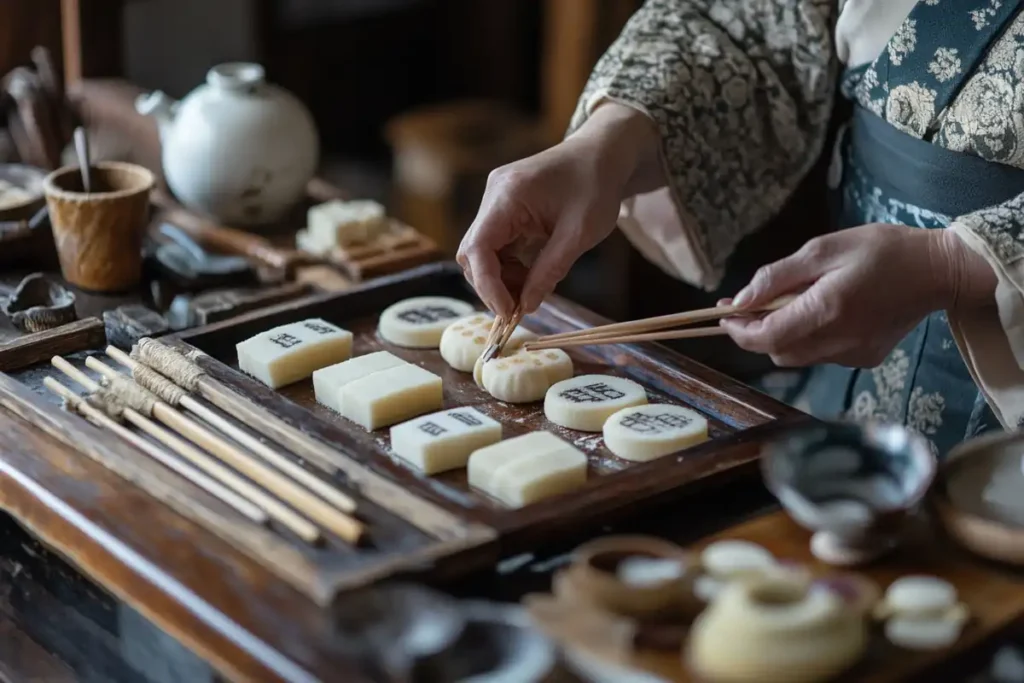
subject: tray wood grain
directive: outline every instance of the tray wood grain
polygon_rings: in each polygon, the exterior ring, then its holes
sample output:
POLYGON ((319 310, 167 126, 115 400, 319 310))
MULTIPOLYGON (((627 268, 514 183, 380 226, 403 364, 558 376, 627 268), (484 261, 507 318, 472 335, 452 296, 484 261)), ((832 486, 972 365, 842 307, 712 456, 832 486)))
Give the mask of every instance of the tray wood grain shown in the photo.
MULTIPOLYGON (((577 373, 610 373, 630 378, 646 386, 651 401, 681 403, 700 411, 709 419, 712 440, 700 446, 650 463, 632 464, 615 457, 605 449, 600 435, 572 432, 546 421, 541 404, 513 405, 497 401, 478 388, 469 374, 450 369, 436 350, 403 349, 385 342, 376 334, 377 317, 386 306, 410 296, 449 295, 477 303, 456 265, 448 263, 426 266, 398 276, 380 279, 340 294, 317 296, 174 336, 183 351, 201 350, 196 362, 213 377, 291 424, 455 514, 499 531, 503 553, 529 547, 619 513, 634 512, 665 494, 675 495, 755 467, 757 449, 743 448, 744 443, 810 418, 719 373, 660 347, 600 346, 571 350, 577 373), (590 461, 590 481, 582 490, 515 510, 508 509, 467 486, 464 469, 426 478, 389 453, 388 429, 368 432, 316 403, 310 379, 274 391, 237 371, 236 343, 274 326, 318 316, 354 332, 356 355, 384 349, 443 377, 446 407, 471 405, 503 422, 506 438, 533 430, 550 429, 586 452, 590 461)), ((607 321, 556 296, 523 324, 539 333, 553 333, 601 324, 607 321)), ((262 431, 262 421, 254 420, 251 427, 262 431)))

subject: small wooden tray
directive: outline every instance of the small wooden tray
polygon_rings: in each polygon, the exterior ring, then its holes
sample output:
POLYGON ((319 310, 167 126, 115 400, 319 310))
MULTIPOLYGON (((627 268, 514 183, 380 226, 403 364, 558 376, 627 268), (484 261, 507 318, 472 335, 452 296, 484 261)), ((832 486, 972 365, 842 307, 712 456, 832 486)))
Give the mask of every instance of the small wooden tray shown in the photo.
MULTIPOLYGON (((452 370, 435 350, 405 349, 386 343, 376 333, 378 314, 388 305, 413 296, 442 295, 477 302, 458 267, 452 263, 430 265, 396 276, 377 280, 344 293, 311 298, 176 335, 183 351, 202 350, 206 355, 196 360, 210 375, 292 425, 336 447, 350 457, 454 515, 500 531, 503 552, 524 549, 597 524, 601 518, 633 513, 656 499, 756 469, 757 438, 780 427, 811 418, 714 371, 658 347, 596 346, 571 349, 577 373, 610 373, 630 378, 646 386, 651 402, 684 403, 708 416, 712 440, 698 447, 648 463, 635 464, 616 458, 604 447, 601 435, 569 431, 545 420, 541 403, 513 405, 497 401, 478 388, 469 374, 452 370), (354 332, 354 355, 385 349, 443 377, 446 406, 471 405, 502 421, 506 438, 534 430, 551 430, 585 451, 590 457, 590 481, 582 490, 515 510, 508 509, 467 486, 465 469, 425 478, 389 453, 389 429, 368 432, 316 403, 310 379, 274 391, 237 371, 235 344, 271 327, 318 316, 354 332)), ((561 332, 606 322, 590 312, 555 297, 536 314, 525 319, 524 325, 539 333, 561 332)))
MULTIPOLYGON (((956 585, 962 601, 971 609, 971 619, 958 642, 950 649, 932 652, 902 650, 889 643, 878 628, 874 629, 867 654, 855 667, 839 678, 843 681, 868 681, 875 683, 916 680, 963 680, 960 675, 943 679, 935 669, 968 655, 1024 623, 1024 579, 980 562, 953 548, 923 520, 918 520, 907 544, 888 557, 857 571, 875 581, 882 591, 894 580, 907 574, 927 574, 941 577, 956 585)), ((544 628, 587 665, 602 672, 608 665, 656 674, 666 680, 683 682, 696 680, 685 668, 680 652, 636 652, 626 661, 606 661, 609 640, 601 647, 603 637, 555 618, 551 610, 544 610, 553 616, 544 628)), ((719 539, 740 539, 755 542, 769 549, 780 559, 792 560, 808 566, 816 576, 840 571, 818 563, 809 552, 809 532, 798 526, 784 512, 775 512, 739 525, 694 544, 696 551, 719 539)))
POLYGON ((435 242, 411 226, 392 220, 390 230, 368 244, 349 247, 338 247, 329 255, 329 260, 343 271, 353 282, 361 282, 372 278, 395 273, 436 260, 440 257, 440 252, 435 242))

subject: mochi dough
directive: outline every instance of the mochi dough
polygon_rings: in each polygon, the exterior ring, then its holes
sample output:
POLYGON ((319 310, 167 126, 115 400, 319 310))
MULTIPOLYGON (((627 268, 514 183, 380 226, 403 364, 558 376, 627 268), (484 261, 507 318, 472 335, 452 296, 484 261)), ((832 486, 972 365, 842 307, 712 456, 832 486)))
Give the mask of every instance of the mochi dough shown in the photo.
POLYGON ((392 427, 390 431, 392 451, 398 456, 427 475, 431 475, 453 469, 465 467, 472 452, 501 440, 502 428, 499 422, 471 407, 461 407, 422 416, 392 427))
MULTIPOLYGON (((486 348, 486 344, 494 322, 493 318, 487 314, 477 313, 456 321, 446 328, 441 337, 439 348, 442 358, 454 369, 470 373, 486 348)), ((515 351, 527 340, 537 338, 534 333, 518 325, 504 347, 504 351, 515 351)))
POLYGON ((573 367, 571 358, 561 349, 549 349, 532 351, 521 349, 509 355, 496 358, 483 364, 478 358, 474 368, 474 378, 479 386, 497 399, 510 403, 521 403, 541 400, 550 387, 555 383, 572 377, 573 367))
POLYGON ((237 344, 236 349, 239 369, 270 387, 275 389, 309 377, 315 370, 348 359, 352 353, 353 333, 318 318, 288 324, 265 331, 237 344))
POLYGON ((555 383, 547 390, 544 400, 544 412, 548 420, 563 427, 588 432, 601 432, 605 422, 610 416, 624 408, 645 404, 647 400, 644 388, 635 382, 615 376, 591 374, 578 376, 555 383))
POLYGON ((623 408, 609 417, 603 425, 603 436, 605 445, 614 455, 630 461, 643 462, 652 460, 702 442, 708 439, 708 421, 697 412, 681 406, 670 404, 648 404, 623 408))
POLYGON ((462 300, 446 297, 415 297, 395 303, 384 310, 379 318, 378 333, 384 340, 398 346, 412 348, 438 348, 443 333, 448 326, 461 317, 467 316, 475 310, 472 305, 462 300))
POLYGON ((405 364, 404 360, 386 351, 382 351, 363 355, 315 371, 312 376, 316 401, 335 411, 340 413, 339 398, 341 388, 351 382, 380 371, 405 364))

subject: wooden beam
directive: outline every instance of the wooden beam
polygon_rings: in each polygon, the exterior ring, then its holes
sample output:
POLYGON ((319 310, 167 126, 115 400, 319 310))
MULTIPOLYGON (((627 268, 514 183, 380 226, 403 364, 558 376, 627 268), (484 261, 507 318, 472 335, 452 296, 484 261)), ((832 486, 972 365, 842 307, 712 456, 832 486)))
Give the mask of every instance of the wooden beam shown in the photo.
POLYGON ((61 0, 62 38, 65 88, 69 88, 79 82, 83 78, 82 56, 81 13, 80 0, 61 0))
POLYGON ((105 324, 97 318, 93 317, 80 320, 52 329, 25 335, 5 344, 0 345, 0 372, 12 372, 50 359, 53 355, 64 355, 95 348, 102 348, 106 346, 105 324))

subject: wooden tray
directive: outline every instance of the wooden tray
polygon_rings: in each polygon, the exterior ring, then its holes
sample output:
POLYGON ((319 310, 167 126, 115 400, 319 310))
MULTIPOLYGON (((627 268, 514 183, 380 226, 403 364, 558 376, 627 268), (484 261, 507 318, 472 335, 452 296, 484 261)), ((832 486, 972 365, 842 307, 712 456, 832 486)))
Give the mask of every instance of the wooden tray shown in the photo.
MULTIPOLYGON (((1000 636, 1009 636, 1024 623, 1024 579, 1007 571, 982 562, 953 547, 923 520, 917 520, 908 543, 889 556, 857 571, 875 581, 883 591, 894 580, 907 574, 927 574, 941 577, 956 585, 962 601, 971 609, 971 619, 958 642, 950 649, 930 652, 902 650, 889 643, 878 628, 874 629, 866 657, 841 677, 840 681, 868 681, 875 683, 915 680, 965 680, 958 666, 974 667, 971 655, 985 655, 986 645, 994 645, 1000 636)), ((807 565, 816 576, 840 571, 817 562, 809 552, 810 533, 798 526, 783 512, 774 512, 736 526, 692 545, 696 551, 717 540, 740 539, 755 542, 771 550, 778 557, 807 565)), ((590 634, 587 644, 568 635, 567 626, 552 622, 544 628, 564 645, 574 649, 586 668, 603 672, 608 665, 653 673, 661 680, 684 682, 696 680, 685 670, 679 652, 638 652, 627 662, 607 662, 602 658, 609 649, 600 647, 600 639, 590 634)))
MULTIPOLYGON (((199 349, 209 355, 197 360, 209 374, 296 427, 334 446, 351 458, 459 517, 499 531, 504 552, 530 548, 571 531, 577 531, 613 514, 631 513, 657 498, 752 469, 757 450, 741 446, 748 440, 783 425, 810 418, 710 369, 658 347, 601 346, 571 350, 577 373, 613 373, 636 380, 647 387, 651 400, 686 404, 708 416, 713 439, 704 445, 650 463, 632 464, 617 458, 604 448, 600 435, 577 433, 551 424, 543 416, 542 404, 510 405, 495 400, 477 387, 469 374, 450 369, 436 350, 409 350, 385 343, 375 334, 379 313, 388 305, 412 296, 445 295, 476 302, 457 265, 449 263, 425 266, 394 277, 380 279, 344 293, 311 298, 296 305, 287 304, 177 335, 183 350, 199 349), (309 379, 274 391, 237 371, 235 344, 268 328, 311 317, 320 317, 355 332, 355 355, 386 349, 443 377, 446 406, 471 405, 503 422, 506 438, 532 430, 552 430, 590 455, 590 481, 582 490, 513 511, 468 488, 464 469, 426 478, 390 454, 387 428, 370 433, 316 403, 309 379)), ((599 317, 556 296, 523 324, 539 333, 559 332, 604 323, 599 317)), ((260 431, 262 423, 254 418, 252 426, 260 431)))

